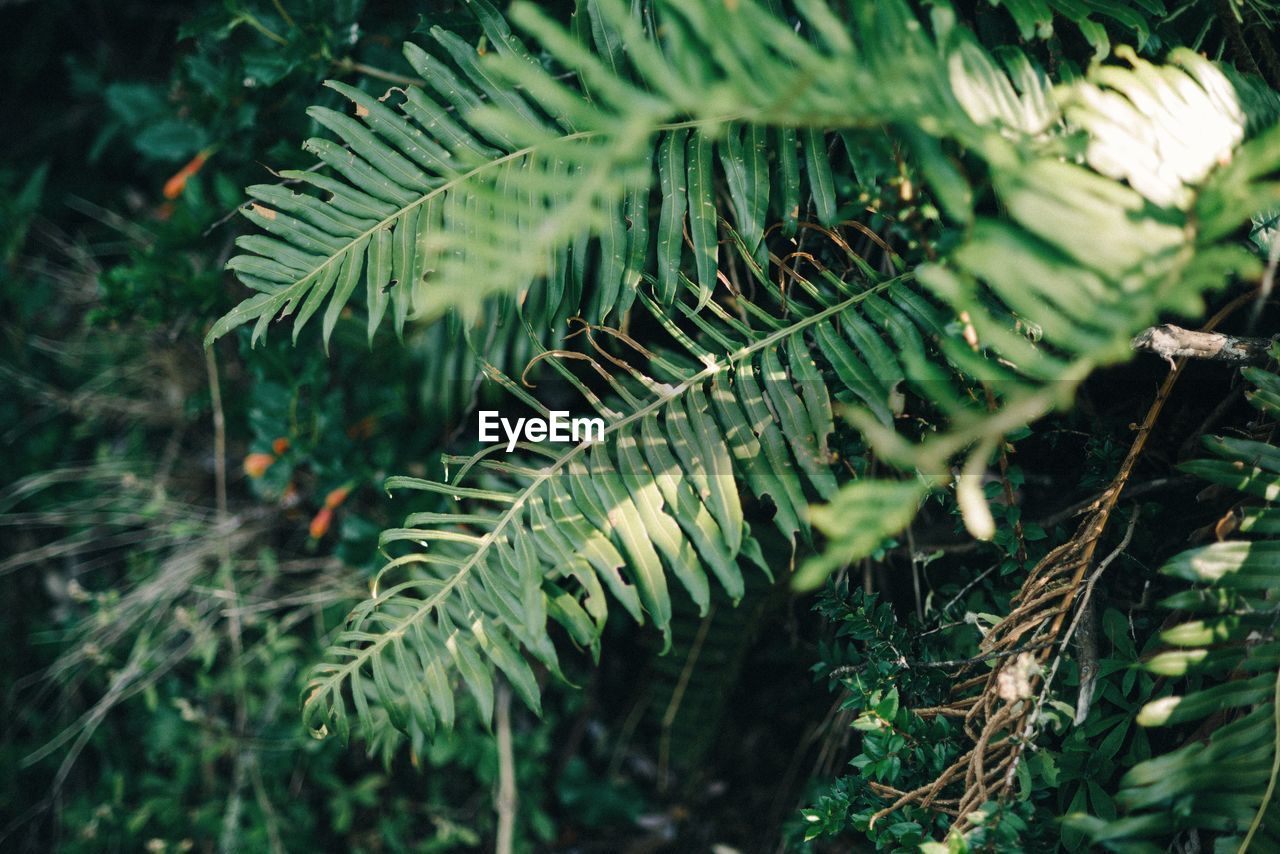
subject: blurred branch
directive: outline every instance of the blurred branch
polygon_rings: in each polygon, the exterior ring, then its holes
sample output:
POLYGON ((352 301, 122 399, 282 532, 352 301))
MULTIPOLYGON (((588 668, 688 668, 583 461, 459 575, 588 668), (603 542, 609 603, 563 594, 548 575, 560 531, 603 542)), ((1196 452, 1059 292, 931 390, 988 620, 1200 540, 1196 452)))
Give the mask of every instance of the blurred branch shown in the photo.
POLYGON ((379 68, 355 61, 350 56, 332 60, 332 64, 337 71, 342 74, 348 74, 355 73, 393 83, 399 86, 422 86, 422 80, 388 71, 379 68))
POLYGON ((1170 324, 1147 328, 1131 341, 1132 349, 1139 352, 1149 352, 1159 356, 1172 365, 1174 357, 1183 357, 1241 364, 1266 364, 1273 338, 1240 337, 1221 333, 1189 330, 1170 324))
POLYGON ((517 804, 517 794, 510 714, 511 695, 509 687, 500 680, 496 686, 495 705, 499 767, 498 789, 495 796, 495 808, 497 815, 497 835, 495 847, 496 854, 512 854, 514 838, 514 827, 517 804))

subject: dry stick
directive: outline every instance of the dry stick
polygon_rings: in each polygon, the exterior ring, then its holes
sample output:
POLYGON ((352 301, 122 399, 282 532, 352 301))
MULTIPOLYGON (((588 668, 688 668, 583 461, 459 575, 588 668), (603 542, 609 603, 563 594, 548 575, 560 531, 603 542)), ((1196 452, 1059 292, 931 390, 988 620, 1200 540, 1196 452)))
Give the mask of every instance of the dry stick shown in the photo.
POLYGON ((967 666, 985 661, 1002 659, 1028 652, 1038 651, 1053 645, 1052 640, 1012 649, 988 653, 964 659, 937 661, 923 661, 911 662, 912 666, 932 668, 943 668, 967 666))
MULTIPOLYGON (((1009 647, 1033 625, 1054 618, 1048 635, 1057 638, 1092 561, 1092 557, 1106 525, 1187 358, 1214 358, 1241 364, 1257 359, 1271 346, 1271 339, 1243 339, 1209 334, 1225 318, 1252 299, 1253 294, 1245 294, 1231 302, 1211 318, 1199 334, 1169 326, 1151 328, 1134 339, 1134 349, 1155 352, 1170 360, 1173 368, 1161 386, 1129 452, 1107 491, 1074 512, 1092 509, 1095 516, 1079 537, 1050 553, 1026 580, 1017 606, 987 637, 993 647, 1009 647), (1056 598, 1064 587, 1067 591, 1060 604, 1041 613, 1041 606, 1056 598), (1062 585, 1062 573, 1071 569, 1071 580, 1062 585), (1035 588, 1046 588, 1027 597, 1035 588), (1173 364, 1172 356, 1181 357, 1173 364)), ((990 738, 1009 712, 1009 706, 992 711, 995 702, 991 691, 998 672, 963 681, 952 694, 986 683, 988 688, 978 697, 959 699, 950 705, 919 711, 963 719, 964 731, 975 741, 975 748, 958 759, 930 785, 905 794, 873 817, 873 822, 911 801, 927 804, 961 769, 966 772, 965 792, 959 800, 960 824, 968 812, 966 805, 987 799, 987 781, 1004 776, 1003 791, 1007 791, 1025 743, 1013 746, 1007 736, 992 744, 990 738), (982 766, 986 751, 1003 756, 990 771, 982 766), (981 732, 975 732, 971 726, 980 713, 986 718, 981 732)), ((1127 544, 1133 525, 1121 546, 1095 573, 1085 594, 1087 600, 1092 591, 1092 583, 1127 544)), ((1079 611, 1062 643, 1069 642, 1079 623, 1079 611)), ((1048 694, 1046 685, 1037 709, 1048 694)), ((1054 664, 1054 674, 1061 659, 1061 653, 1054 664)), ((997 656, 1007 650, 996 649, 997 656)))
POLYGON ((957 703, 947 706, 928 707, 912 709, 913 714, 922 717, 963 717, 965 713, 964 706, 968 704, 966 701, 957 701, 957 703))
POLYGON ((495 694, 495 710, 499 764, 499 783, 495 798, 495 810, 497 814, 497 829, 495 854, 512 854, 514 839, 514 827, 517 805, 517 794, 510 715, 511 693, 505 682, 498 681, 495 694))
POLYGON ((973 757, 966 770, 966 791, 962 800, 962 806, 972 798, 975 787, 977 791, 977 803, 981 804, 989 800, 985 779, 987 775, 984 761, 988 745, 993 734, 1006 718, 1012 717, 1010 706, 1001 706, 994 714, 989 717, 975 745, 973 757))
MULTIPOLYGON (((242 801, 241 792, 247 781, 248 764, 252 757, 244 744, 247 726, 248 707, 242 658, 243 648, 240 616, 235 610, 239 600, 232 567, 232 556, 228 538, 219 538, 221 570, 225 589, 232 606, 230 611, 224 611, 227 621, 228 637, 232 653, 233 676, 235 687, 235 737, 239 748, 234 765, 232 789, 223 818, 218 850, 225 852, 234 850, 238 841, 239 818, 242 801)), ((209 346, 205 350, 214 432, 214 458, 215 493, 218 526, 225 527, 229 519, 226 470, 227 458, 225 421, 215 349, 209 346)))
POLYGON ((924 785, 904 794, 895 802, 873 815, 869 822, 868 828, 872 828, 879 819, 889 814, 900 807, 921 796, 925 796, 927 801, 932 794, 940 790, 953 777, 958 774, 967 759, 971 756, 973 751, 970 751, 962 756, 939 776, 933 783, 924 785))
MULTIPOLYGON (((990 660, 995 660, 1012 656, 1027 652, 1037 651, 1053 645, 1053 642, 1044 642, 1023 647, 982 654, 970 658, 938 661, 912 660, 902 662, 908 670, 914 667, 927 668, 939 668, 962 667, 990 660)), ((846 665, 832 669, 828 678, 839 678, 859 672, 866 665, 846 665)))
MULTIPOLYGON (((868 784, 872 792, 882 797, 889 797, 896 798, 907 797, 912 793, 870 780, 868 784)), ((956 807, 958 803, 956 799, 937 799, 929 803, 931 807, 936 810, 954 816, 959 816, 956 807)))
POLYGON ((698 660, 715 613, 715 608, 711 607, 702 621, 661 722, 661 734, 659 750, 659 770, 658 783, 660 790, 666 790, 669 767, 669 756, 671 732, 693 672, 698 660))
MULTIPOLYGON (((1056 638, 1080 588, 1106 524, 1130 476, 1163 407, 1190 354, 1178 353, 1180 357, 1162 384, 1125 459, 1110 486, 1099 500, 1092 521, 1086 525, 1082 536, 1052 552, 1040 564, 1050 568, 1038 575, 1034 570, 1028 584, 1041 582, 1045 574, 1051 579, 1059 575, 1057 568, 1075 567, 1066 586, 1066 593, 1056 611, 1049 635, 1056 638), (1071 554, 1082 540, 1078 554, 1071 554)), ((971 724, 980 712, 988 714, 982 733, 977 741, 985 747, 985 741, 1002 716, 1000 711, 990 714, 993 705, 996 674, 992 673, 986 678, 987 686, 979 701, 964 718, 964 731, 972 737, 971 724)), ((968 811, 964 806, 985 801, 987 797, 985 782, 987 772, 977 767, 981 765, 981 751, 975 750, 966 777, 966 791, 962 798, 961 817, 957 825, 963 825, 968 811)), ((1203 332, 1210 332, 1225 318, 1254 299, 1252 292, 1240 296, 1228 303, 1206 323, 1203 332)), ((1017 638, 1024 630, 1015 624, 1011 637, 1017 638)), ((1000 625, 1012 625, 1014 621, 1007 617, 1000 625)), ((1046 660, 1047 652, 1040 655, 1041 665, 1046 660)), ((1201 350, 1187 347, 1198 355, 1201 350)), ((1009 636, 996 639, 1009 642, 1009 636)), ((1008 790, 1005 784, 1001 793, 1008 790)))
MULTIPOLYGON (((1083 557, 1071 581, 1069 591, 1063 602, 1064 609, 1055 620, 1050 633, 1056 635, 1060 628, 1067 609, 1071 606, 1097 545, 1098 539, 1126 483, 1169 396, 1186 363, 1187 355, 1182 354, 1162 384, 1119 471, 1113 481, 1113 485, 1102 501, 1093 535, 1085 545, 1083 557)), ((1213 316, 1205 325, 1203 332, 1210 332, 1228 316, 1251 301, 1254 294, 1249 292, 1234 299, 1213 316)))
MULTIPOLYGON (((1074 618, 1063 635, 1051 669, 1044 682, 1032 712, 1027 718, 1020 740, 1014 748, 1014 759, 1005 775, 1004 786, 1008 787, 1011 783, 1022 754, 1032 738, 1035 726, 1060 666, 1065 651, 1089 606, 1095 584, 1108 566, 1124 552, 1130 544, 1139 514, 1135 509, 1124 535, 1117 547, 1101 561, 1089 578, 1074 618)), ((1082 678, 1081 691, 1085 690, 1082 678)), ((1076 721, 1077 726, 1084 721, 1076 721)))
MULTIPOLYGON (((1109 517, 1142 452, 1158 418, 1189 357, 1212 358, 1207 353, 1233 352, 1241 347, 1237 342, 1231 349, 1225 346, 1205 346, 1204 339, 1191 339, 1166 331, 1177 328, 1166 325, 1161 336, 1142 334, 1133 342, 1136 349, 1144 335, 1155 344, 1165 340, 1164 335, 1172 336, 1171 340, 1180 343, 1187 352, 1161 352, 1167 360, 1172 355, 1180 356, 1172 369, 1161 385, 1153 402, 1126 457, 1101 502, 1085 543, 1057 615, 1050 629, 1050 636, 1057 637, 1067 614, 1073 604, 1109 517)), ((1252 301, 1252 292, 1240 296, 1226 305, 1206 323, 1202 333, 1210 333, 1225 317, 1252 301)), ((1061 659, 1060 654, 1049 677, 1051 680, 1061 659)), ((1074 620, 1067 637, 1076 630, 1074 620)), ((1046 659, 1042 653, 1041 664, 1046 659)), ((1010 778, 1006 777, 1006 789, 1010 778)))
POLYGON ((1265 364, 1269 358, 1269 350, 1274 342, 1272 338, 1242 337, 1207 331, 1190 330, 1170 324, 1165 324, 1148 328, 1132 339, 1131 346, 1135 351, 1154 353, 1173 365, 1173 357, 1179 357, 1228 362, 1238 364, 1265 364))
POLYGON ((906 532, 909 550, 914 598, 917 617, 922 623, 924 619, 923 604, 921 594, 920 576, 921 572, 919 557, 915 544, 912 525, 908 525, 906 532))
MULTIPOLYGON (((998 670, 980 678, 986 685, 977 702, 964 719, 964 731, 977 745, 966 770, 966 781, 961 810, 962 816, 968 814, 971 809, 989 800, 987 780, 998 783, 1002 771, 1011 763, 1014 756, 1009 736, 1002 737, 990 747, 990 756, 999 758, 994 767, 986 767, 989 740, 1008 722, 1013 723, 1014 708, 999 702, 998 682, 999 674, 998 670), (980 731, 974 731, 979 719, 982 723, 980 731)), ((1022 601, 1001 624, 988 633, 988 641, 995 636, 996 645, 1006 646, 1017 641, 1022 634, 1034 627, 1039 634, 1048 618, 1063 615, 1066 606, 1060 605, 1046 610, 1040 606, 1061 596, 1063 586, 1060 582, 1062 574, 1082 564, 1080 540, 1073 540, 1057 548, 1038 565, 1032 579, 1022 588, 1048 587, 1029 601, 1022 601), (1011 624, 1014 629, 1000 637, 1001 630, 1011 624)), ((1085 526, 1085 531, 1096 538, 1101 530, 1096 523, 1085 526)), ((1038 662, 1045 662, 1042 654, 1038 662)))
MULTIPOLYGON (((868 780, 868 786, 874 791, 885 796, 898 797, 906 794, 906 790, 902 790, 886 784, 868 780)), ((946 804, 952 804, 956 803, 956 799, 944 799, 936 800, 937 803, 946 804)))

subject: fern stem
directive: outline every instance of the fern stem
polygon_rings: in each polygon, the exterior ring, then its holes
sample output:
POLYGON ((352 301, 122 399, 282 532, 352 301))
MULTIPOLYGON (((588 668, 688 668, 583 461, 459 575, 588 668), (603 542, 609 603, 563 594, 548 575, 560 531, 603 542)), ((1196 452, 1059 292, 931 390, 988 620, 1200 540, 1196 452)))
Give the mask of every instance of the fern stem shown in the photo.
POLYGON ((1273 745, 1273 760, 1268 784, 1257 812, 1250 826, 1246 836, 1239 850, 1239 854, 1245 854, 1261 824, 1266 813, 1275 790, 1277 779, 1280 774, 1280 671, 1277 671, 1276 685, 1273 700, 1273 712, 1275 735, 1273 745))
POLYGON ((242 11, 240 19, 262 35, 272 41, 283 46, 288 46, 288 40, 276 33, 265 25, 252 14, 246 11, 242 11))
POLYGON ((272 0, 274 6, 284 22, 290 29, 296 29, 297 25, 292 17, 283 6, 280 0, 272 0))
POLYGON ((497 817, 497 830, 494 854, 511 854, 513 849, 515 822, 518 798, 510 716, 511 691, 505 682, 499 681, 495 688, 496 729, 499 764, 499 781, 494 801, 497 817))
POLYGON ((393 83, 399 86, 416 86, 422 84, 419 79, 384 70, 367 64, 355 61, 350 57, 332 60, 332 64, 336 70, 343 74, 355 73, 393 83))

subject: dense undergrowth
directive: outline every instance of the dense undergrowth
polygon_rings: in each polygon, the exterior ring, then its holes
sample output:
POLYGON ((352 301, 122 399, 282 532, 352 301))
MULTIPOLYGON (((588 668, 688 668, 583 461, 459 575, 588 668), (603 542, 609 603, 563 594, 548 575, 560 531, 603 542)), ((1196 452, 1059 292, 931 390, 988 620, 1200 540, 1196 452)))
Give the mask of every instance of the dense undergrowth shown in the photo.
POLYGON ((6 850, 712 850, 1136 850, 1272 850, 1277 732, 1274 585, 1277 378, 1265 367, 1129 356, 1128 337, 1157 320, 1267 337, 1277 169, 1275 11, 1266 3, 946 4, 560 3, 514 12, 520 39, 486 3, 432 3, 419 17, 389 3, 233 2, 0 5, 8 133, 0 143, 3 486, 0 490, 0 665, 3 711, 0 847, 6 850), (546 476, 535 451, 476 463, 475 408, 591 408, 610 416, 609 440, 581 460, 615 460, 622 474, 592 480, 566 451, 546 476), (322 180, 347 209, 291 194, 322 180), (406 140, 425 122, 444 153, 406 140), (1209 147, 1178 146, 1193 122, 1209 147), (485 162, 520 163, 489 182, 485 162))

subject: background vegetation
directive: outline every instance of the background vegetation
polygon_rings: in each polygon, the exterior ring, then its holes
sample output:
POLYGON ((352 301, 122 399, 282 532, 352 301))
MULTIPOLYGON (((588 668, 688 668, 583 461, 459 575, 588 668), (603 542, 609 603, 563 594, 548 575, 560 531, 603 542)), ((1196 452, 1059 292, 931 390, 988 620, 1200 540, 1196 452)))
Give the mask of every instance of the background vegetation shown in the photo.
MULTIPOLYGON (((564 850, 913 850, 931 838, 950 851, 1274 845, 1278 667, 1273 608, 1276 378, 1264 366, 1129 357, 1129 335, 1162 319, 1266 338, 1276 318, 1258 284, 1270 280, 1280 75, 1267 3, 997 4, 839 6, 764 4, 808 45, 804 54, 764 48, 786 34, 759 27, 733 35, 743 50, 760 47, 755 89, 715 47, 719 9, 663 19, 676 86, 664 91, 646 68, 627 65, 665 7, 638 2, 640 35, 611 30, 606 3, 546 3, 541 10, 610 64, 581 81, 613 146, 565 148, 519 175, 553 213, 568 204, 536 181, 605 163, 584 202, 597 215, 559 221, 564 253, 546 278, 524 242, 476 238, 503 211, 483 193, 444 230, 464 240, 425 280, 447 296, 417 302, 394 285, 321 306, 294 344, 284 323, 252 347, 263 302, 215 327, 247 294, 225 265, 276 220, 238 216, 245 189, 315 165, 303 138, 342 136, 352 103, 329 79, 376 97, 418 79, 400 44, 437 48, 437 25, 484 54, 503 54, 485 4, 433 3, 418 16, 391 2, 83 2, 0 4, 6 128, 0 147, 3 488, 0 492, 2 759, 0 846, 7 850, 564 850), (433 491, 383 491, 388 476, 449 480, 476 446, 469 412, 479 400, 535 406, 514 382, 545 347, 604 354, 639 368, 579 385, 539 358, 537 402, 578 404, 583 387, 624 409, 713 350, 784 360, 796 386, 760 392, 806 482, 743 483, 742 536, 706 501, 724 538, 684 541, 711 569, 641 593, 648 627, 625 617, 557 611, 548 630, 495 599, 488 612, 529 662, 502 666, 489 701, 465 679, 449 732, 424 725, 446 701, 401 660, 316 691, 316 665, 366 642, 340 634, 387 562, 430 534, 386 538, 410 515, 460 511, 433 491), (1160 80, 1197 109, 1219 80, 1192 53, 1216 60, 1239 105, 1194 117, 1234 132, 1208 174, 1145 177, 1137 161, 1104 161, 1108 124, 1090 112, 1087 85, 1130 94, 1119 126, 1176 141, 1178 114, 1160 80), (832 391, 832 475, 805 454, 806 425, 787 403, 817 384, 832 391), (1081 174, 1052 172, 1058 162, 1100 176, 1138 201, 1066 210, 1081 174), (886 297, 847 322, 852 347, 817 332, 830 306, 860 306, 866 288, 886 297), (992 537, 949 472, 976 458, 992 537), (801 96, 768 97, 794 63, 823 69, 801 96), (642 364, 625 340, 567 322, 575 314, 625 333, 662 357, 642 364), (1065 262, 1043 244, 1073 225, 1084 251, 1065 262), (696 122, 739 111, 731 148, 696 122), (893 427, 935 456, 904 454, 875 424, 893 427), (858 35, 861 65, 821 33, 858 35), (609 74, 653 96, 612 99, 609 74), (716 147, 704 181, 682 161, 716 147), (821 591, 798 595, 790 584, 798 565, 821 591), (1029 415, 998 426, 984 419, 1018 405, 1029 415), (349 710, 350 743, 307 733, 339 729, 349 710), (664 228, 671 198, 689 193, 689 205, 664 228), (1035 584, 1071 597, 1039 601, 1035 584)), ((576 93, 575 69, 544 28, 529 60, 576 93)), ((271 295, 281 269, 241 259, 236 272, 271 295)), ((374 603, 393 616, 416 606, 412 589, 374 603)), ((483 475, 490 492, 524 487, 501 470, 483 475)), ((501 597, 502 587, 477 580, 475 597, 501 597)), ((548 116, 549 89, 527 95, 548 116)))

